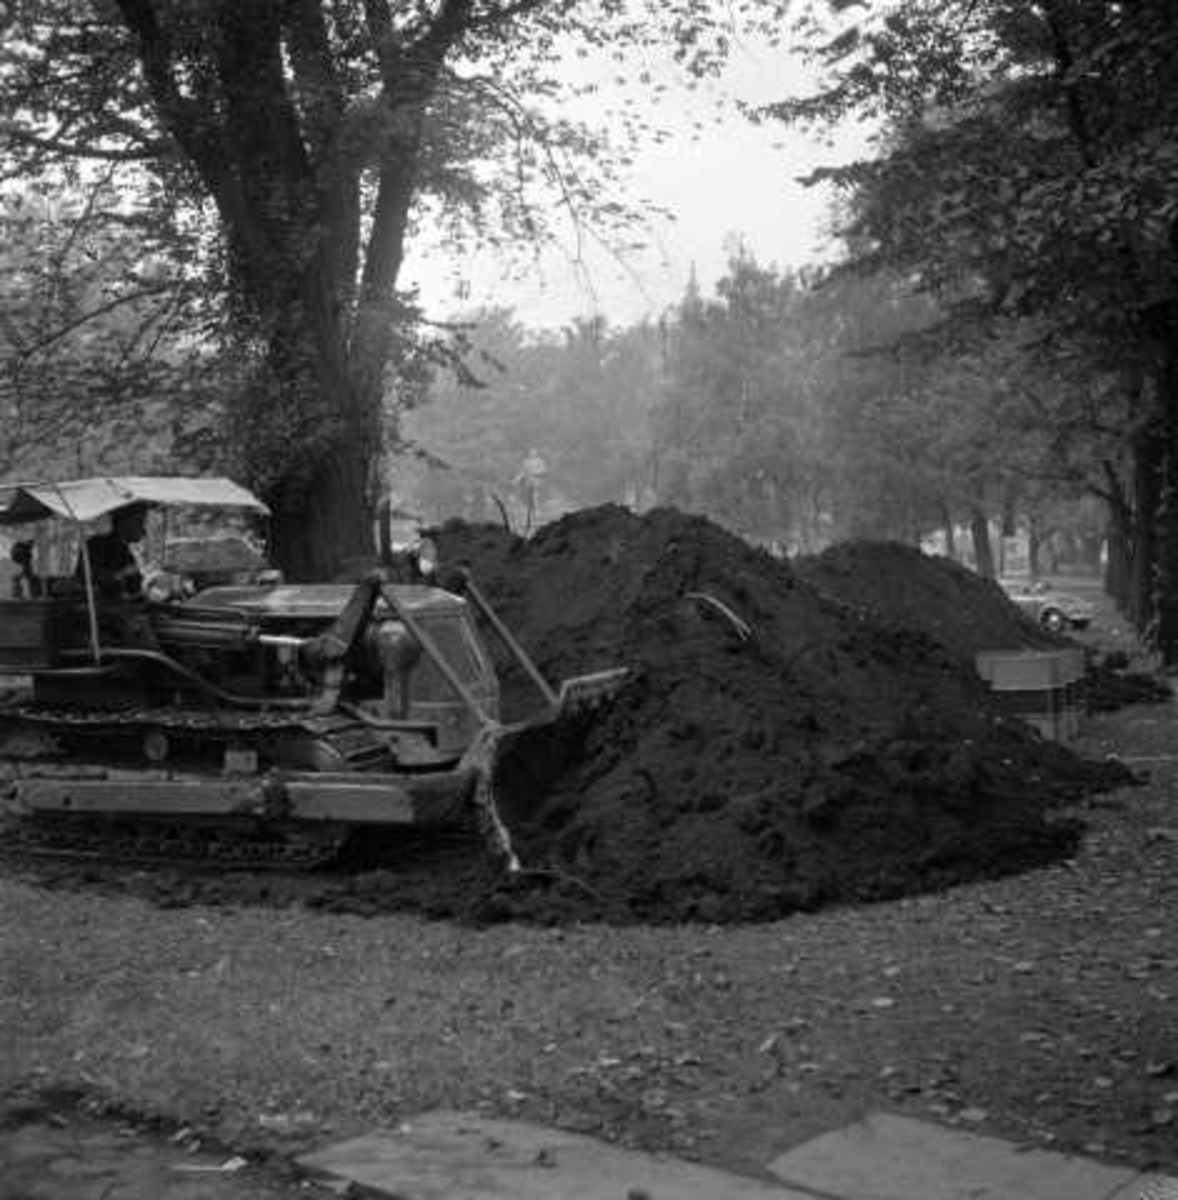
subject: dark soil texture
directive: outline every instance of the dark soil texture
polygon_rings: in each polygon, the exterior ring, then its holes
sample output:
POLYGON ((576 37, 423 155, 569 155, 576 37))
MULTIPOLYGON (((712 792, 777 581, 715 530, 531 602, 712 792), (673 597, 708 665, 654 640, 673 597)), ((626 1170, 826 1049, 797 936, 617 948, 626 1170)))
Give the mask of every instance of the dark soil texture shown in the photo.
MULTIPOLYGON (((145 891, 162 903, 300 902, 343 911, 375 913, 406 909, 477 922, 501 919, 635 923, 764 921, 829 905, 881 900, 1020 871, 1070 853, 1081 830, 1061 806, 1132 779, 1119 763, 1086 761, 1003 715, 970 663, 978 649, 1055 645, 996 588, 959 567, 895 545, 852 545, 794 565, 752 547, 705 519, 663 508, 641 516, 614 505, 576 513, 523 540, 495 527, 448 523, 435 532, 444 563, 463 566, 550 680, 621 665, 631 673, 613 702, 586 717, 507 738, 496 775, 496 800, 526 871, 509 879, 478 837, 416 842, 392 852, 379 869, 295 878, 129 870, 102 865, 42 869, 43 880, 145 891)), ((516 720, 540 707, 533 686, 504 659, 506 714, 516 720)))
POLYGON ((633 679, 615 702, 552 756, 524 737, 503 763, 500 800, 526 863, 551 866, 587 885, 614 919, 724 921, 766 919, 826 904, 878 899, 1025 868, 1068 850, 1076 827, 1050 817, 1055 804, 1126 780, 1123 768, 1085 762, 1002 716, 971 665, 977 649, 1055 645, 996 588, 957 566, 897 545, 852 546, 793 567, 756 549, 704 519, 664 509, 641 516, 606 506, 564 518, 525 542, 495 528, 448 525, 436 532, 444 562, 464 563, 550 679, 617 665, 630 667, 633 679), (542 779, 529 783, 529 770, 547 757, 542 779))

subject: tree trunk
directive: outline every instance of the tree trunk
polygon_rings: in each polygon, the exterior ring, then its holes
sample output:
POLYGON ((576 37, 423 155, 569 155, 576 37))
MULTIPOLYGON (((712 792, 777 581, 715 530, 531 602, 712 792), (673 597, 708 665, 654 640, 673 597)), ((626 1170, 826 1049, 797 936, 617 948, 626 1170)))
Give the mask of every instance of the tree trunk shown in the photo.
MULTIPOLYGON (((1156 391, 1159 491, 1155 570, 1152 574, 1156 642, 1165 667, 1178 665, 1178 299, 1171 297, 1146 309, 1142 318, 1158 352, 1157 387, 1156 391)), ((1178 220, 1172 220, 1169 231, 1170 271, 1178 270, 1178 220)))
POLYGON ((996 574, 994 557, 990 535, 988 517, 981 511, 976 509, 971 512, 970 523, 970 531, 974 551, 977 574, 986 579, 994 579, 996 574))
POLYGON ((1131 575, 1131 544, 1132 534, 1123 517, 1116 517, 1110 513, 1106 537, 1106 557, 1103 576, 1103 585, 1106 593, 1113 601, 1118 611, 1124 614, 1128 613, 1131 575))
POLYGON ((1122 615, 1129 616, 1131 608, 1132 556, 1135 537, 1133 511, 1122 482, 1112 463, 1106 461, 1103 465, 1109 488, 1100 493, 1107 506, 1106 551, 1103 580, 1104 589, 1122 615))
POLYGON ((1133 537, 1131 545, 1130 574, 1127 615, 1138 632, 1144 634, 1150 627, 1154 614, 1153 574, 1155 562, 1155 528, 1160 495, 1160 473, 1162 445, 1161 431, 1153 424, 1133 441, 1133 537))
POLYGON ((1027 562, 1028 573, 1032 579, 1038 579, 1040 575, 1040 556, 1041 540, 1039 523, 1032 513, 1028 520, 1027 562))
MULTIPOLYGON (((189 34, 184 7, 158 0, 117 0, 117 9, 134 35, 145 80, 162 122, 217 207, 226 241, 225 259, 236 305, 234 326, 244 345, 266 347, 263 376, 235 406, 228 438, 246 473, 273 508, 272 554, 291 579, 323 579, 373 552, 371 484, 381 448, 381 408, 386 370, 396 358, 397 284, 423 143, 424 118, 448 54, 477 22, 467 1, 441 4, 432 18, 420 14, 413 40, 394 27, 391 5, 363 4, 353 34, 382 86, 361 122, 335 63, 323 6, 314 3, 226 2, 201 7, 208 28, 200 39, 189 34), (366 222, 361 220, 361 179, 375 184, 366 222)), ((507 5, 500 16, 477 16, 484 30, 511 19, 515 6, 507 5)))
POLYGON ((1160 490, 1157 518, 1156 569, 1153 574, 1157 648, 1166 667, 1178 664, 1178 346, 1173 341, 1178 335, 1178 304, 1170 304, 1171 335, 1162 349, 1164 357, 1159 375, 1158 398, 1161 409, 1160 490))
POLYGON ((343 577, 357 578, 365 565, 374 565, 376 552, 372 536, 373 524, 368 485, 368 464, 362 451, 349 454, 344 450, 317 464, 309 479, 304 475, 281 481, 268 496, 272 509, 271 532, 271 553, 290 581, 323 582, 343 577), (308 504, 308 495, 316 499, 308 504))
POLYGON ((343 334, 323 299, 324 283, 314 272, 283 277, 276 263, 272 291, 285 293, 285 302, 277 308, 265 360, 252 387, 241 398, 232 419, 241 471, 272 508, 270 556, 290 580, 309 582, 332 580, 349 564, 374 557, 372 476, 379 445, 377 420, 379 397, 361 395, 356 373, 345 352, 343 334))

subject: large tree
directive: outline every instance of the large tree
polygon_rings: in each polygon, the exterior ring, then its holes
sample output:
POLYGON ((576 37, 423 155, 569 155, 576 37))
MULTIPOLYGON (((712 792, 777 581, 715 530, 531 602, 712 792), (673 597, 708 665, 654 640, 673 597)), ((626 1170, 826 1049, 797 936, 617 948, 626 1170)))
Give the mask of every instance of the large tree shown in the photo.
POLYGON ((374 464, 380 461, 381 405, 388 374, 407 344, 407 300, 397 286, 414 220, 446 222, 458 206, 485 236, 541 236, 546 212, 600 210, 616 218, 627 214, 620 197, 604 195, 614 170, 597 137, 526 105, 529 97, 555 95, 562 57, 586 45, 614 53, 669 41, 685 70, 706 72, 724 56, 734 20, 771 22, 784 5, 763 1, 722 19, 696 0, 654 5, 605 0, 19 0, 9 6, 0 69, 5 123, 4 170, 27 177, 58 163, 104 164, 137 171, 126 193, 128 219, 150 211, 183 228, 213 215, 219 236, 201 250, 227 294, 234 337, 255 351, 260 368, 234 414, 230 431, 246 473, 275 507, 275 552, 293 577, 313 576, 368 552, 374 464), (556 204, 535 205, 535 181, 556 187, 556 204), (507 158, 501 190, 492 194, 487 180, 507 158))
POLYGON ((810 97, 783 102, 771 111, 788 120, 838 120, 855 113, 883 117, 886 130, 878 158, 821 174, 846 186, 854 252, 859 264, 900 266, 978 323, 1029 317, 1051 325, 1041 343, 1045 352, 1071 357, 1082 352, 1095 372, 1116 363, 1145 413, 1125 430, 1126 451, 1135 461, 1139 499, 1137 547, 1157 555, 1137 572, 1144 583, 1151 568, 1157 588, 1160 641, 1169 658, 1178 660, 1178 10, 1170 0, 913 0, 865 7, 832 0, 809 5, 813 51, 828 69, 826 84, 810 97))

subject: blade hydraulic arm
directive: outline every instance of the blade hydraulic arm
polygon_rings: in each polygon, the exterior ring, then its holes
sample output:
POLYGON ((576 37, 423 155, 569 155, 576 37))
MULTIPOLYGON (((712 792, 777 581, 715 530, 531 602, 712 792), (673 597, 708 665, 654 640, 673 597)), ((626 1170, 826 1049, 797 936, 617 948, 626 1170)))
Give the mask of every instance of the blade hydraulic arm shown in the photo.
POLYGON ((445 579, 447 585, 454 585, 453 589, 469 597, 540 692, 547 706, 554 711, 560 707, 561 698, 544 677, 535 663, 499 617, 476 584, 468 569, 460 567, 446 568, 445 579))

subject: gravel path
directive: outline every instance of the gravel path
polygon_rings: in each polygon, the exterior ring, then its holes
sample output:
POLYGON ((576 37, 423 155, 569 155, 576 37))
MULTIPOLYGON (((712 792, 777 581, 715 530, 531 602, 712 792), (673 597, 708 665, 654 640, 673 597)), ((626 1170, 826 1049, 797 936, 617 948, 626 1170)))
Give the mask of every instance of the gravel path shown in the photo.
POLYGON ((403 1118, 425 1106, 479 1106, 750 1172, 789 1144, 877 1106, 1143 1168, 1178 1171, 1178 815, 1178 705, 1133 708, 1091 721, 1083 747, 1094 756, 1116 750, 1152 775, 1149 784, 1100 798, 1083 811, 1091 830, 1075 860, 1029 874, 898 902, 806 915, 764 926, 540 929, 509 924, 476 930, 408 917, 361 918, 293 908, 159 908, 143 900, 85 890, 46 890, 7 864, 0 886, 0 1095, 28 1088, 75 1086, 127 1109, 209 1131, 236 1148, 295 1147, 403 1118))

